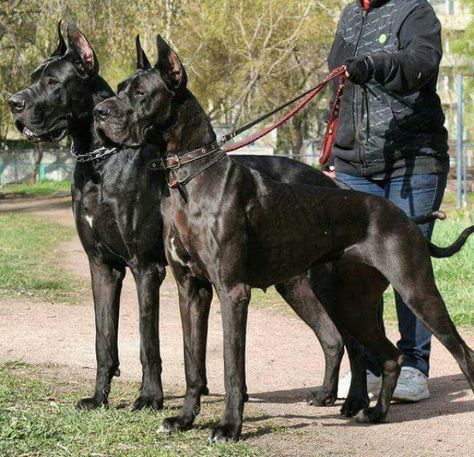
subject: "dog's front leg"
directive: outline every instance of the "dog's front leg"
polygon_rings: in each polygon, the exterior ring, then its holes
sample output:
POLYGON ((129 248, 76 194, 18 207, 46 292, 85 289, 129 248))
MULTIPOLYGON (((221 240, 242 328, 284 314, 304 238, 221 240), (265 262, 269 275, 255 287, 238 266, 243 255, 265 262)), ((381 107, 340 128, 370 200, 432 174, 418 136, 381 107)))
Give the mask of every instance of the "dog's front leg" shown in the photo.
POLYGON ((248 306, 250 299, 250 287, 244 284, 239 284, 231 288, 222 289, 218 287, 218 292, 221 304, 221 314, 223 326, 224 346, 224 361, 225 389, 226 393, 224 417, 219 424, 213 431, 210 438, 210 442, 222 442, 239 439, 241 433, 246 386, 245 377, 245 352, 248 306))
POLYGON ((165 268, 157 264, 153 264, 146 268, 136 269, 132 270, 136 282, 139 304, 140 353, 140 358, 142 366, 142 383, 139 397, 134 401, 133 410, 139 410, 149 407, 156 410, 163 408, 163 392, 161 379, 162 365, 160 353, 159 324, 159 293, 160 287, 165 277, 165 268))
POLYGON ((188 275, 182 275, 181 281, 175 269, 174 274, 178 279, 179 302, 183 331, 184 353, 186 380, 186 393, 183 406, 178 416, 165 419, 162 426, 162 431, 171 432, 189 429, 200 411, 200 396, 208 393, 205 361, 206 357, 207 336, 209 312, 212 299, 212 287, 210 283, 193 278, 188 275))
POLYGON ((96 335, 96 351, 97 367, 95 392, 93 397, 81 399, 77 404, 77 408, 89 410, 108 405, 108 397, 110 390, 111 379, 114 375, 119 376, 119 364, 117 338, 119 316, 120 296, 123 279, 125 275, 125 268, 114 267, 97 258, 89 258, 95 311, 96 335))

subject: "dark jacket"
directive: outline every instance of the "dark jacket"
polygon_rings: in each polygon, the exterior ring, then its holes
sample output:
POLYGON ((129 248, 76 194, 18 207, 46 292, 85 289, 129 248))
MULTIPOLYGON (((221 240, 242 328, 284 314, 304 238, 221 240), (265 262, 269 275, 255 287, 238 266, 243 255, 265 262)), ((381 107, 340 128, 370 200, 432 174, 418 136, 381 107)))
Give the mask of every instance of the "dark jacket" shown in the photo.
POLYGON ((339 126, 333 152, 337 172, 380 179, 412 173, 432 173, 447 172, 449 164, 447 132, 444 126, 445 119, 436 89, 440 61, 442 56, 441 26, 432 8, 426 0, 380 0, 371 2, 371 7, 366 12, 358 1, 347 6, 341 16, 328 62, 331 69, 343 64, 346 59, 353 56, 368 56, 375 70, 373 78, 363 87, 348 82, 341 103, 339 126))

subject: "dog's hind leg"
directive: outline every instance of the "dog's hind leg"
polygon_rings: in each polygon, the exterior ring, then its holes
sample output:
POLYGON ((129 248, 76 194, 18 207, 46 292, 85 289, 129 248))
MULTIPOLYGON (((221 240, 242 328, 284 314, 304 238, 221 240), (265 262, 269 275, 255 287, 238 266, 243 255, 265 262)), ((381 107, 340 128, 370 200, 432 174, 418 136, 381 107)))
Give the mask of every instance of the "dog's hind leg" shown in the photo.
POLYGON ((410 228, 408 232, 396 232, 390 237, 385 237, 378 249, 370 251, 371 261, 392 284, 407 305, 414 313, 451 353, 458 363, 474 392, 474 354, 458 333, 450 317, 445 304, 436 286, 430 255, 424 239, 420 231, 410 228))
POLYGON ((414 313, 439 340, 453 356, 467 379, 474 393, 474 352, 467 345, 458 332, 450 317, 445 304, 440 294, 438 292, 436 296, 426 300, 421 300, 416 298, 405 300, 414 313), (435 310, 432 314, 429 310, 435 310))
MULTIPOLYGON (((472 390, 474 391, 474 353, 467 345, 458 332, 447 310, 445 303, 438 290, 434 281, 430 261, 429 270, 418 280, 408 274, 403 282, 394 285, 404 301, 414 313, 439 340, 454 357, 468 381, 472 390)), ((420 273, 421 268, 418 264, 418 270, 420 273)))
POLYGON ((96 351, 97 367, 95 392, 93 397, 81 399, 76 405, 78 409, 89 410, 108 405, 108 398, 112 377, 120 375, 119 368, 118 347, 117 343, 118 331, 120 296, 123 279, 125 275, 125 268, 114 267, 97 258, 89 258, 95 311, 96 335, 96 351))
POLYGON ((201 395, 208 393, 206 373, 206 349, 209 313, 212 299, 212 287, 210 283, 194 278, 188 275, 178 275, 176 269, 173 270, 177 279, 179 298, 179 302, 183 332, 184 354, 186 381, 186 392, 183 406, 178 416, 167 418, 163 421, 161 430, 165 432, 174 432, 191 428, 194 421, 200 410, 200 403, 201 395))
POLYGON ((336 401, 339 371, 340 365, 344 351, 344 346, 340 335, 332 321, 312 290, 306 274, 301 275, 276 285, 276 289, 295 312, 306 324, 312 328, 322 347, 325 359, 325 370, 324 379, 322 387, 312 392, 308 398, 308 402, 315 405, 324 406, 332 405, 336 401))
POLYGON ((165 277, 165 269, 157 264, 153 264, 147 267, 143 267, 139 270, 135 269, 132 270, 134 276, 138 294, 139 308, 140 352, 140 358, 143 372, 142 377, 142 383, 140 391, 140 396, 134 401, 133 410, 140 410, 148 407, 157 410, 162 409, 163 405, 163 392, 161 379, 162 365, 160 353, 159 324, 159 293, 160 287, 165 277))

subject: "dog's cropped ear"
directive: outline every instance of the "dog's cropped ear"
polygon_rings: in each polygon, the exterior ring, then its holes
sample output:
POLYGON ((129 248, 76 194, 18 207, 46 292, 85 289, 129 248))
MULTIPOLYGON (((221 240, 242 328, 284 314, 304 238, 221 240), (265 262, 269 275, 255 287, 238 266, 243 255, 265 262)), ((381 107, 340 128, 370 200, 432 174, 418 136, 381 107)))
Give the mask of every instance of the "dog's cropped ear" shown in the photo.
POLYGON ((69 48, 79 60, 78 59, 77 65, 79 69, 84 71, 89 74, 93 74, 98 73, 99 69, 98 59, 91 45, 85 36, 75 25, 71 20, 67 20, 66 29, 69 48))
POLYGON ((136 42, 137 64, 137 69, 145 70, 149 70, 151 67, 151 65, 141 45, 140 38, 138 34, 136 37, 136 42))
POLYGON ((51 57, 59 57, 63 56, 66 52, 67 50, 67 46, 61 31, 62 22, 62 18, 58 23, 57 25, 58 45, 56 49, 51 55, 51 57))
POLYGON ((187 84, 187 75, 184 67, 176 53, 172 50, 166 41, 159 34, 157 37, 158 59, 155 68, 159 70, 162 78, 170 90, 177 91, 184 89, 187 84))

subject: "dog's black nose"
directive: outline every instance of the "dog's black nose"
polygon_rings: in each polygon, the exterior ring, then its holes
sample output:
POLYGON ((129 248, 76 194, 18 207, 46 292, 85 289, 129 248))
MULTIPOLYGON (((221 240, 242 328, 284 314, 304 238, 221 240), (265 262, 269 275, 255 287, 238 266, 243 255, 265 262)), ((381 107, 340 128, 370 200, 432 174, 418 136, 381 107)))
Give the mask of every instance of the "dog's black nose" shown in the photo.
POLYGON ((110 109, 105 106, 101 104, 100 104, 94 108, 94 116, 97 118, 105 119, 106 118, 110 115, 110 109))
POLYGON ((14 95, 8 99, 8 103, 12 112, 15 113, 20 113, 25 108, 26 102, 24 98, 17 94, 15 95, 14 95))

